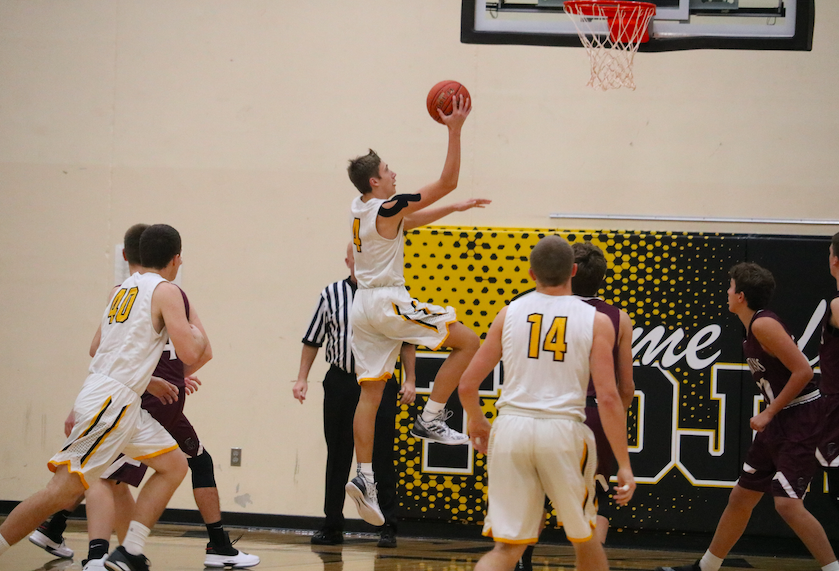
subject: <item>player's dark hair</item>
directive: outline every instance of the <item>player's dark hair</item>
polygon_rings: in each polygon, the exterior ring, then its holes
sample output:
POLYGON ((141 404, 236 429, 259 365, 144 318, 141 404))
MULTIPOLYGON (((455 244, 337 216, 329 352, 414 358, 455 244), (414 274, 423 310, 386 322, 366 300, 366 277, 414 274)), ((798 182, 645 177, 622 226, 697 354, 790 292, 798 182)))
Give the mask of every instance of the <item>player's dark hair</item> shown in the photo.
POLYGON ((142 234, 150 225, 140 223, 132 226, 127 230, 124 236, 123 246, 126 259, 129 264, 138 266, 141 265, 140 248, 140 239, 142 234))
POLYGON ((834 256, 835 256, 839 257, 839 233, 837 233, 833 235, 831 243, 832 248, 834 256))
POLYGON ((743 262, 732 267, 729 271, 729 277, 734 280, 735 292, 744 294, 748 308, 757 311, 766 308, 773 295, 775 287, 775 281, 771 272, 755 263, 749 262, 743 262))
POLYGON ((373 191, 369 182, 370 178, 379 178, 379 167, 381 160, 375 151, 370 148, 368 154, 350 160, 347 170, 351 181, 361 194, 367 194, 373 191))
POLYGON ((602 284, 607 270, 607 263, 602 250, 591 242, 571 244, 574 255, 574 260, 577 265, 577 272, 572 278, 572 290, 574 294, 591 297, 596 295, 602 284))
POLYGON ((166 267, 176 255, 181 254, 181 238, 177 230, 167 224, 156 224, 150 226, 142 233, 139 246, 141 263, 143 267, 160 270, 166 267))
POLYGON ((541 239, 532 250, 530 256, 530 264, 534 274, 540 285, 550 287, 561 285, 567 282, 571 276, 574 262, 574 255, 570 244, 562 237, 555 235, 550 235, 541 239))

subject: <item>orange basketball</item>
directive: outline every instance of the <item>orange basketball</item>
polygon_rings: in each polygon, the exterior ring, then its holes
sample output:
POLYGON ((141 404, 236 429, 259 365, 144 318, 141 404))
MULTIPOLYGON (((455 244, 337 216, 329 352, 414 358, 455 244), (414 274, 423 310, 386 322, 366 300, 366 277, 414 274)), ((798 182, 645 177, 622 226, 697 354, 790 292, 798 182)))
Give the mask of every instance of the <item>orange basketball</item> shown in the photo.
POLYGON ((445 80, 436 84, 429 92, 427 98, 427 110, 431 117, 441 124, 442 122, 436 109, 440 109, 444 115, 450 115, 453 110, 453 99, 458 96, 463 95, 465 101, 470 95, 466 87, 454 80, 445 80))

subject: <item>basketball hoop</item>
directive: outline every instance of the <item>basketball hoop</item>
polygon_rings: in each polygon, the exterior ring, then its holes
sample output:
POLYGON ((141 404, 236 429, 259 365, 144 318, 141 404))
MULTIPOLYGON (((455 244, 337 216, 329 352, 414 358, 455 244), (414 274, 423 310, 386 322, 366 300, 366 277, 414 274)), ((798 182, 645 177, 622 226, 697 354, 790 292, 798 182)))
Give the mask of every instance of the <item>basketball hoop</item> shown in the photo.
POLYGON ((636 88, 632 73, 635 54, 640 44, 649 41, 649 22, 656 12, 656 7, 653 3, 644 2, 613 0, 565 0, 563 9, 571 17, 580 38, 589 56, 591 64, 591 77, 587 85, 600 90, 617 89, 623 86, 633 90, 636 88))

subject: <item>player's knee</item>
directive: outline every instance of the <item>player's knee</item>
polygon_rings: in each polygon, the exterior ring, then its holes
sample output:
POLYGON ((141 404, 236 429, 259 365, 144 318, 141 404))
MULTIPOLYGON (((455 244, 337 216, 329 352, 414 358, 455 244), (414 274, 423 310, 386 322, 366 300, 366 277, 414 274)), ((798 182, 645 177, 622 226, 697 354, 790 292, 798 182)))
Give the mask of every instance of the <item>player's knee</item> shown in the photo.
POLYGON ((173 479, 177 479, 179 482, 183 480, 186 475, 188 468, 186 456, 178 449, 166 454, 165 463, 156 471, 161 472, 168 477, 173 479))
POLYGON ((188 458, 189 467, 192 473, 192 483, 193 489, 204 488, 216 488, 216 483, 214 477, 214 468, 213 461, 210 455, 205 449, 202 454, 197 456, 188 458))
POLYGON ((457 348, 465 352, 473 354, 480 348, 480 339, 474 331, 465 325, 460 324, 461 326, 458 333, 457 348))
POLYGON ((798 516, 804 508, 803 501, 797 499, 780 497, 775 497, 774 502, 775 508, 779 515, 786 521, 788 521, 798 516))

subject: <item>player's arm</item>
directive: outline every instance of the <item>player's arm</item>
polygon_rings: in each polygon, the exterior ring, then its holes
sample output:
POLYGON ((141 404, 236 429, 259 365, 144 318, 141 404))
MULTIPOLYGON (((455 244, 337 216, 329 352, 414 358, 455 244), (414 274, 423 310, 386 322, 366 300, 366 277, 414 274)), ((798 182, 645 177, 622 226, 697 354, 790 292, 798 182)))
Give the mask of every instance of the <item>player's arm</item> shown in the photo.
POLYGON ((454 190, 458 186, 461 158, 461 130, 464 123, 471 110, 471 102, 460 95, 453 103, 453 110, 451 114, 443 117, 443 121, 448 129, 448 144, 447 153, 442 172, 438 180, 422 188, 414 195, 407 196, 418 196, 418 200, 400 200, 398 196, 383 204, 376 222, 377 229, 382 236, 389 237, 394 236, 400 223, 406 216, 425 208, 436 202, 454 190))
POLYGON ((764 410, 749 421, 753 430, 762 431, 775 415, 797 397, 812 378, 814 373, 806 357, 797 346, 792 338, 777 320, 769 318, 761 318, 753 321, 751 331, 764 349, 772 355, 778 358, 791 373, 790 377, 784 388, 764 410))
POLYGON ((454 204, 440 207, 423 209, 412 214, 404 218, 404 229, 409 230, 432 223, 449 214, 460 211, 464 211, 473 208, 483 208, 492 201, 488 199, 477 198, 464 201, 454 204))
POLYGON ((160 332, 165 327, 177 354, 181 361, 187 366, 199 362, 207 346, 207 341, 200 329, 188 321, 183 297, 179 288, 175 285, 164 281, 156 287, 152 297, 152 316, 156 331, 160 332))
POLYGON ((590 370, 596 393, 601 423, 618 465, 618 486, 613 499, 621 505, 626 505, 634 493, 635 483, 630 464, 626 432, 626 416, 616 384, 612 351, 615 339, 613 324, 605 314, 597 313, 595 317, 592 347, 590 358, 590 370))
MULTIPOLYGON (((91 342, 89 353, 90 357, 94 357, 99 346, 101 341, 101 319, 94 336, 91 342)), ((109 304, 112 302, 114 294, 121 288, 117 286, 111 290, 110 295, 108 299, 109 304)))
POLYGON ((408 343, 403 343, 400 352, 400 357, 402 364, 402 373, 403 371, 402 385, 399 392, 401 405, 410 405, 415 401, 416 389, 416 346, 408 343))
POLYGON ((305 400, 308 388, 308 375, 318 353, 319 347, 315 345, 304 344, 301 353, 300 365, 297 379, 293 387, 293 396, 302 404, 305 400))
POLYGON ((489 441, 489 435, 491 427, 480 406, 479 388, 484 379, 489 375, 501 359, 502 355, 502 342, 501 338, 507 310, 506 306, 498 313, 491 326, 483 343, 461 377, 458 389, 459 399, 468 419, 468 432, 474 448, 479 452, 486 454, 489 441))
POLYGON ((193 304, 190 309, 189 323, 199 329, 206 341, 206 346, 204 351, 198 361, 190 365, 185 365, 184 370, 184 376, 188 377, 194 374, 213 357, 212 348, 202 323, 193 304))
POLYGON ((632 340, 632 321, 627 312, 621 309, 618 336, 618 354, 616 367, 616 371, 618 390, 624 409, 627 411, 634 398, 635 385, 633 377, 633 360, 631 344, 632 340))
POLYGON ((834 298, 830 303, 831 314, 830 323, 834 328, 839 328, 839 298, 834 298))

